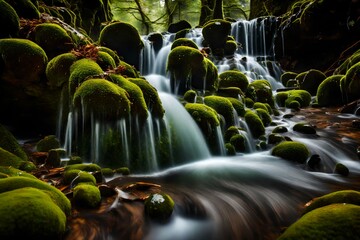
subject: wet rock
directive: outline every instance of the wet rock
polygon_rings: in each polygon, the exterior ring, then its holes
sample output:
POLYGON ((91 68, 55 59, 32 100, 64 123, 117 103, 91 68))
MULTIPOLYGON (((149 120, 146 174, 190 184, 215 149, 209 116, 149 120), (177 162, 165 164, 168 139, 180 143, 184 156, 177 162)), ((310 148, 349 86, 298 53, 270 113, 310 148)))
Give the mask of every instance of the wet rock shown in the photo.
POLYGON ((307 134, 316 134, 316 132, 315 128, 311 125, 307 123, 301 122, 300 123, 296 123, 293 127, 293 130, 300 133, 307 134))
POLYGON ((84 183, 81 183, 76 186, 73 191, 73 199, 75 204, 80 207, 85 208, 95 208, 99 206, 101 202, 101 196, 99 188, 96 186, 84 183))
POLYGON ((169 219, 173 211, 175 203, 171 197, 165 193, 154 193, 156 194, 151 194, 145 202, 145 211, 146 215, 150 217, 152 219, 160 221, 165 221, 169 219))
POLYGON ((315 154, 311 156, 307 162, 307 165, 312 169, 314 169, 320 164, 321 160, 320 156, 317 154, 315 154))
POLYGON ((348 176, 349 174, 349 170, 345 165, 341 163, 337 163, 335 166, 334 171, 334 173, 337 173, 343 176, 348 176))
POLYGON ((277 156, 284 159, 294 162, 303 163, 305 163, 308 158, 310 154, 310 153, 307 147, 303 144, 299 142, 291 141, 283 141, 277 145, 272 149, 271 153, 273 156, 277 156))
POLYGON ((272 132, 273 133, 283 133, 288 132, 288 129, 284 126, 278 126, 274 128, 272 132))

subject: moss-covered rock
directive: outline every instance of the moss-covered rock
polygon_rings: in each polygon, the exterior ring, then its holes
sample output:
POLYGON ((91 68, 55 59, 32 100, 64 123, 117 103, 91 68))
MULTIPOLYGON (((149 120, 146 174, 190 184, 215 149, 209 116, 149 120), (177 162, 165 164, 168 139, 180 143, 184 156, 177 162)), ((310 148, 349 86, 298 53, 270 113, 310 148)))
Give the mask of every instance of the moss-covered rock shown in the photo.
POLYGON ((325 74, 320 71, 315 69, 311 69, 311 70, 301 73, 296 76, 296 80, 299 82, 300 88, 309 92, 312 96, 316 95, 318 87, 321 83, 321 82, 325 80, 326 76, 325 74))
POLYGON ((249 84, 249 82, 246 76, 246 75, 239 71, 235 70, 228 70, 224 72, 222 72, 219 76, 219 88, 233 87, 237 87, 241 89, 244 93, 245 92, 249 84))
POLYGON ((12 6, 20 18, 29 19, 39 19, 40 17, 40 13, 36 5, 37 5, 34 1, 34 3, 30 0, 4 0, 12 6))
POLYGON ((187 29, 191 29, 192 27, 190 23, 188 21, 184 20, 180 20, 180 21, 173 23, 170 24, 168 28, 168 32, 172 33, 176 33, 182 30, 187 29))
POLYGON ((278 238, 279 240, 296 239, 352 239, 356 236, 360 236, 360 231, 359 227, 360 221, 360 207, 352 204, 331 204, 326 206, 318 208, 306 214, 294 223, 278 238))
POLYGON ((280 92, 275 95, 275 100, 278 105, 278 106, 283 107, 294 108, 294 102, 297 102, 295 106, 302 107, 306 107, 310 105, 311 100, 311 96, 309 92, 305 90, 291 90, 284 92, 280 92))
POLYGON ((186 102, 191 103, 195 103, 196 101, 197 95, 196 91, 192 90, 187 90, 189 91, 186 91, 183 97, 186 102))
POLYGON ((356 100, 360 98, 360 62, 351 67, 346 73, 345 77, 341 79, 341 90, 343 94, 344 99, 346 102, 350 102, 356 100))
POLYGON ((47 65, 46 70, 46 77, 48 81, 48 85, 53 88, 58 88, 63 86, 63 85, 68 83, 70 75, 70 68, 72 64, 78 60, 78 59, 74 54, 70 53, 63 53, 51 59, 47 65))
POLYGON ((187 38, 179 38, 177 39, 173 42, 171 46, 171 50, 179 46, 186 46, 191 47, 195 49, 199 49, 199 48, 196 43, 192 40, 187 38))
POLYGON ((136 28, 131 25, 127 23, 121 22, 113 22, 103 28, 101 32, 98 40, 100 45, 111 49, 117 52, 119 56, 123 57, 124 61, 134 66, 139 70, 140 58, 140 53, 144 45, 136 28))
POLYGON ((161 119, 164 115, 165 111, 162 105, 162 103, 157 91, 148 81, 142 78, 129 78, 128 80, 133 83, 137 85, 141 90, 143 94, 147 107, 153 117, 161 119))
POLYGON ((238 116, 243 117, 245 114, 245 107, 243 103, 243 102, 236 98, 228 97, 226 98, 230 101, 238 116))
POLYGON ((150 217, 152 219, 160 221, 165 221, 170 218, 171 215, 173 211, 175 204, 173 200, 168 194, 164 193, 155 193, 153 194, 152 194, 146 199, 144 203, 145 211, 146 215, 150 217))
POLYGON ((267 103, 271 105, 269 106, 274 106, 274 99, 272 95, 272 88, 270 84, 267 80, 261 79, 251 82, 248 86, 246 92, 246 97, 247 97, 251 98, 254 102, 258 102, 267 103))
POLYGON ((7 128, 0 124, 0 147, 7 151, 11 152, 12 153, 17 156, 23 160, 28 160, 28 156, 27 155, 20 145, 16 139, 12 134, 7 128))
POLYGON ((225 20, 219 19, 215 19, 208 22, 204 25, 202 30, 203 36, 205 40, 208 44, 211 49, 213 54, 216 56, 223 56, 225 50, 228 35, 230 35, 231 27, 231 23, 225 20))
POLYGON ((240 129, 238 127, 234 126, 231 126, 227 129, 226 130, 224 134, 224 138, 225 142, 229 142, 231 138, 232 137, 238 134, 240 134, 240 129))
POLYGON ((237 153, 238 152, 245 152, 246 148, 246 144, 245 137, 241 134, 237 134, 231 137, 229 142, 230 142, 233 147, 234 145, 234 147, 237 153))
POLYGON ((101 202, 101 196, 99 188, 96 186, 84 183, 80 184, 78 184, 73 190, 73 200, 76 205, 80 207, 87 208, 94 208, 99 206, 101 202))
POLYGON ((65 214, 68 215, 70 214, 71 206, 69 199, 59 190, 53 186, 50 185, 43 181, 36 179, 29 178, 25 177, 15 176, 14 177, 4 178, 5 179, 0 179, 0 193, 2 193, 13 190, 18 189, 26 188, 27 187, 36 188, 43 191, 50 196, 52 200, 56 203, 65 214))
POLYGON ((117 53, 113 50, 107 47, 102 46, 98 46, 97 48, 99 52, 105 52, 109 54, 111 56, 115 63, 115 66, 118 66, 120 63, 120 59, 117 53))
POLYGON ((30 187, 26 187, 24 188, 16 189, 0 193, 0 215, 2 216, 0 222, 0 236, 5 239, 56 239, 64 235, 66 228, 66 217, 64 213, 48 194, 43 191, 30 187))
POLYGON ((0 13, 1 11, 0 20, 1 24, 0 27, 0 38, 2 38, 17 37, 20 29, 19 17, 17 13, 12 6, 5 1, 4 0, 0 0, 0 13))
POLYGON ((339 174, 343 176, 348 176, 349 174, 349 170, 347 166, 341 163, 337 163, 335 166, 334 170, 334 174, 335 173, 339 174))
POLYGON ((341 79, 343 78, 343 75, 334 75, 329 77, 328 77, 319 85, 316 96, 318 105, 323 107, 326 106, 335 106, 342 105, 343 103, 342 94, 340 84, 341 79))
POLYGON ((125 167, 122 167, 115 169, 115 173, 121 174, 124 175, 129 175, 130 173, 130 172, 129 168, 125 167))
POLYGON ((113 169, 109 168, 102 168, 101 171, 102 171, 102 175, 105 177, 110 177, 114 176, 115 172, 113 169))
POLYGON ((331 204, 338 203, 349 204, 360 205, 360 192, 353 190, 340 190, 342 191, 337 191, 315 198, 309 202, 303 212, 303 214, 305 214, 315 209, 326 206, 331 204))
POLYGON ((99 65, 93 60, 87 58, 83 58, 83 59, 78 60, 72 64, 70 68, 69 87, 69 96, 73 96, 76 90, 81 84, 83 82, 87 79, 88 79, 94 76, 97 76, 103 73, 103 71, 99 65))
POLYGON ((288 129, 284 126, 278 126, 274 128, 272 132, 273 133, 283 133, 288 132, 288 129))
POLYGON ((260 136, 265 134, 265 128, 263 123, 261 119, 257 114, 250 110, 246 112, 244 117, 245 121, 247 124, 253 137, 255 138, 259 138, 260 136))
POLYGON ((17 168, 19 168, 24 161, 25 163, 25 161, 16 155, 0 147, 0 166, 11 166, 17 168))
POLYGON ((296 77, 298 74, 294 72, 285 72, 280 76, 280 80, 284 86, 287 86, 288 81, 294 79, 296 79, 296 77))
POLYGON ((72 186, 75 186, 80 183, 86 183, 96 185, 96 180, 94 176, 90 173, 85 171, 82 171, 78 169, 72 169, 64 171, 63 176, 63 180, 65 184, 72 184, 72 186))
POLYGON ((163 46, 164 40, 163 35, 161 33, 157 32, 153 32, 148 35, 148 40, 151 42, 154 49, 155 53, 158 53, 163 46))
POLYGON ((255 111, 256 113, 260 118, 263 123, 264 127, 269 126, 272 121, 272 119, 270 115, 267 110, 265 110, 262 108, 256 108, 255 111))
POLYGON ((228 99, 223 97, 217 96, 206 96, 204 99, 204 103, 214 109, 216 112, 224 117, 226 124, 227 127, 234 125, 234 116, 232 104, 228 99))
POLYGON ((104 79, 91 79, 82 83, 77 89, 75 93, 73 98, 73 102, 74 106, 78 109, 85 109, 84 113, 86 118, 92 115, 100 119, 112 119, 127 118, 130 113, 130 107, 131 103, 129 99, 126 91, 114 83, 111 82, 104 79))
POLYGON ((33 42, 29 40, 25 39, 18 39, 12 38, 10 39, 0 39, 0 55, 2 56, 0 59, 0 65, 2 69, 0 73, 0 78, 4 80, 12 85, 19 86, 27 86, 33 83, 37 83, 41 81, 41 76, 45 71, 48 59, 44 50, 40 46, 33 42))
POLYGON ((277 145, 272 149, 271 153, 273 156, 277 156, 286 160, 293 161, 291 162, 305 163, 310 154, 310 153, 307 147, 303 143, 292 141, 283 141, 277 145))
POLYGON ((305 134, 316 134, 316 130, 313 126, 306 122, 298 122, 300 123, 297 123, 293 126, 293 130, 297 132, 299 132, 305 134))
POLYGON ((272 133, 268 136, 268 140, 267 143, 270 144, 276 145, 277 144, 283 141, 285 141, 285 137, 279 134, 273 133, 272 133))
POLYGON ((114 69, 116 66, 115 60, 113 58, 109 53, 103 51, 99 51, 98 54, 97 61, 96 61, 98 64, 104 71, 114 69))
POLYGON ((36 146, 36 150, 39 152, 47 152, 52 149, 55 149, 60 148, 60 142, 58 138, 54 135, 50 135, 46 136, 42 139, 37 142, 36 146))
POLYGON ((225 45, 224 52, 225 56, 230 56, 234 55, 234 54, 236 51, 238 47, 238 45, 236 41, 232 40, 227 40, 225 45))
POLYGON ((11 166, 0 166, 0 173, 4 174, 8 177, 12 177, 17 176, 26 177, 35 179, 37 178, 33 175, 19 169, 15 168, 11 166))

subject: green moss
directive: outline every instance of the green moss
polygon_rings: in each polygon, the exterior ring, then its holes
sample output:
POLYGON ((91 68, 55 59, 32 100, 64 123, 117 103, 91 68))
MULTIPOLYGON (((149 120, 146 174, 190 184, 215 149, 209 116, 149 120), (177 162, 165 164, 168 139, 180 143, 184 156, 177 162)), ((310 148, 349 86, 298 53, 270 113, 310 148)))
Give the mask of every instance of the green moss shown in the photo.
POLYGON ((73 193, 73 200, 75 203, 77 205, 84 208, 94 208, 99 206, 101 202, 101 197, 100 190, 95 186, 83 183, 79 184, 74 188, 73 193))
POLYGON ((0 54, 2 57, 0 60, 0 65, 2 65, 3 69, 0 73, 0 78, 14 85, 21 86, 26 86, 32 83, 36 82, 40 82, 41 76, 45 71, 48 59, 44 50, 40 46, 33 42, 29 40, 25 39, 18 39, 12 38, 10 39, 0 39, 0 54))
POLYGON ((246 76, 246 75, 239 71, 235 70, 227 70, 219 75, 219 88, 230 87, 236 87, 240 88, 243 92, 245 92, 249 84, 249 82, 246 76))
MULTIPOLYGON (((196 88, 202 90, 203 90, 204 86, 205 86, 205 90, 210 91, 208 92, 213 93, 217 91, 218 87, 218 72, 217 68, 213 62, 210 59, 206 58, 204 60, 206 68, 206 70, 205 81, 194 81, 192 85, 196 88)), ((196 78, 194 79, 198 79, 199 76, 195 76, 196 78)))
POLYGON ((57 239, 65 233, 66 227, 66 217, 64 213, 49 196, 49 195, 40 190, 30 187, 26 188, 22 188, 0 193, 0 215, 2 216, 0 222, 0 236, 5 239, 57 239))
POLYGON ((184 98, 184 100, 190 103, 195 103, 197 95, 196 91, 192 90, 187 90, 189 91, 186 91, 183 98, 184 98))
POLYGON ((258 102, 267 103, 271 105, 269 106, 274 106, 274 100, 272 94, 272 89, 270 84, 267 80, 259 79, 261 80, 256 80, 250 83, 247 88, 246 93, 246 97, 250 97, 253 101, 258 102))
POLYGON ((288 228, 286 230, 278 239, 280 240, 301 239, 352 239, 356 236, 360 236, 360 228, 358 227, 360 223, 360 207, 352 204, 333 204, 318 208, 306 214, 288 228))
POLYGON ((281 75, 280 80, 284 86, 287 86, 288 81, 294 79, 295 79, 298 74, 293 72, 285 72, 281 75))
POLYGON ((249 108, 252 108, 254 105, 254 101, 250 98, 245 98, 245 106, 249 108))
POLYGON ((340 86, 340 82, 343 75, 334 75, 327 78, 319 85, 316 96, 318 105, 321 106, 335 106, 342 105, 343 103, 341 90, 340 86))
POLYGON ((225 146, 227 155, 230 156, 234 156, 236 155, 236 151, 234 146, 230 143, 226 143, 225 146))
POLYGON ((40 13, 39 11, 33 2, 29 0, 6 0, 6 2, 10 4, 14 9, 20 18, 29 19, 39 19, 40 17, 40 13))
POLYGON ((50 185, 40 180, 25 177, 21 177, 13 176, 15 177, 3 178, 5 179, 0 179, 0 193, 2 193, 13 190, 18 189, 22 189, 26 187, 30 187, 39 189, 48 194, 51 198, 60 208, 66 215, 70 215, 71 205, 69 199, 59 190, 53 186, 50 185))
POLYGON ((310 153, 307 147, 303 144, 299 142, 289 141, 283 141, 273 148, 271 153, 273 156, 277 156, 286 160, 287 160, 300 163, 305 163, 310 154, 310 153))
POLYGON ((153 117, 161 119, 164 115, 165 111, 163 107, 157 91, 149 82, 144 79, 140 78, 130 78, 129 81, 135 84, 140 88, 142 92, 148 109, 153 117))
POLYGON ((67 34, 66 30, 57 24, 51 23, 44 23, 37 25, 34 29, 31 34, 31 39, 41 47, 43 48, 47 55, 49 59, 51 59, 56 56, 63 53, 69 52, 74 46, 71 37, 67 34))
POLYGON ((225 88, 219 88, 216 93, 216 95, 225 97, 236 98, 236 99, 240 98, 244 96, 244 94, 241 90, 240 88, 236 87, 227 87, 225 88))
POLYGON ((22 149, 20 145, 16 139, 9 130, 2 125, 0 123, 0 147, 12 153, 17 156, 23 160, 28 160, 28 157, 24 150, 22 149))
POLYGON ((67 161, 67 165, 69 165, 82 164, 83 162, 82 158, 79 156, 70 156, 70 158, 68 162, 67 161))
POLYGON ((113 169, 109 168, 102 168, 102 170, 101 170, 104 177, 110 177, 114 176, 115 172, 113 169))
POLYGON ((288 132, 288 129, 286 127, 282 126, 278 126, 274 128, 272 132, 273 133, 283 133, 288 132))
POLYGON ((70 68, 73 63, 78 60, 76 56, 74 54, 70 53, 63 53, 51 59, 47 65, 46 70, 46 77, 48 81, 48 85, 53 88, 56 88, 64 86, 63 85, 68 83, 70 75, 70 68))
POLYGON ((252 108, 257 109, 259 108, 264 110, 270 114, 271 112, 271 108, 270 106, 260 102, 255 102, 252 108))
POLYGON ((113 69, 117 66, 116 65, 115 61, 111 55, 106 52, 100 51, 98 53, 97 61, 96 61, 101 68, 105 71, 109 69, 113 69))
POLYGON ((268 137, 268 144, 273 144, 275 145, 283 141, 285 141, 285 137, 283 137, 283 136, 279 134, 271 133, 268 137))
POLYGON ((0 147, 0 166, 12 166, 16 168, 19 168, 20 166, 24 161, 24 160, 10 152, 0 147))
POLYGON ((87 182, 85 183, 90 183, 94 185, 96 185, 96 181, 95 177, 91 174, 85 171, 82 171, 78 169, 72 169, 64 171, 63 176, 63 180, 65 184, 71 184, 74 186, 75 186, 80 183, 87 182))
POLYGON ((257 115, 258 115, 263 123, 264 127, 269 126, 272 121, 272 119, 270 115, 267 110, 265 110, 261 108, 256 108, 255 110, 257 115))
POLYGON ((98 46, 97 48, 99 51, 100 52, 105 52, 109 54, 113 59, 115 63, 115 66, 118 66, 120 63, 120 59, 116 52, 113 50, 107 47, 102 46, 98 46))
POLYGON ((201 125, 205 124, 207 128, 208 123, 211 127, 214 127, 219 126, 220 122, 219 118, 216 111, 212 108, 203 104, 195 103, 187 103, 185 106, 186 110, 190 113, 196 122, 201 124, 201 125))
POLYGON ((135 68, 135 67, 123 61, 121 61, 118 67, 119 67, 119 73, 123 76, 129 78, 139 78, 140 76, 140 75, 136 69, 135 68))
POLYGON ((234 54, 236 51, 238 47, 238 46, 237 42, 232 40, 228 40, 225 45, 224 52, 226 56, 230 56, 234 55, 234 54))
POLYGON ((345 165, 341 163, 337 163, 335 166, 334 170, 334 174, 335 173, 339 174, 343 176, 348 176, 349 174, 349 170, 345 165))
POLYGON ((190 23, 188 21, 184 20, 179 20, 181 21, 175 22, 170 24, 168 28, 168 32, 172 33, 176 33, 182 30, 187 29, 191 29, 192 27, 190 23))
POLYGON ((304 90, 308 91, 312 96, 316 95, 318 87, 321 83, 326 77, 326 75, 320 71, 315 69, 311 69, 311 70, 301 73, 296 77, 296 80, 299 82, 300 86, 301 89, 304 90))
POLYGON ((306 122, 298 122, 300 123, 296 123, 293 127, 293 130, 297 132, 299 132, 305 134, 316 134, 316 129, 308 123, 306 122))
POLYGON ((214 54, 220 56, 224 54, 224 50, 225 48, 228 35, 230 35, 231 27, 231 23, 225 20, 219 19, 215 19, 208 22, 204 25, 202 30, 203 36, 206 41, 214 54))
POLYGON ((55 149, 60 148, 60 142, 55 135, 49 135, 47 136, 46 136, 42 139, 37 142, 36 146, 36 150, 39 152, 47 152, 52 149, 55 149))
POLYGON ((0 0, 0 13, 1 11, 0 20, 1 23, 0 28, 0 38, 17 37, 20 29, 19 17, 17 13, 12 6, 7 3, 6 1, 2 0, 0 0))
POLYGON ((91 79, 82 83, 75 93, 73 99, 73 103, 76 108, 81 109, 83 106, 85 110, 84 113, 86 117, 90 117, 92 114, 96 117, 103 119, 105 118, 110 119, 117 119, 122 117, 125 118, 129 116, 130 112, 130 107, 131 103, 129 99, 126 91, 115 84, 109 81, 102 79, 91 79))
POLYGON ((278 105, 278 106, 291 108, 298 107, 298 104, 293 102, 296 101, 299 103, 299 107, 305 107, 309 106, 311 101, 311 97, 310 93, 305 90, 291 90, 284 92, 280 92, 275 95, 275 100, 278 105))
POLYGON ((97 76, 103 73, 103 71, 99 65, 94 61, 90 59, 84 58, 79 60, 78 60, 72 64, 70 68, 69 87, 69 96, 73 96, 76 90, 81 84, 83 82, 87 79, 92 77, 93 76, 97 76))
POLYGON ((136 28, 131 25, 127 23, 121 22, 113 22, 103 28, 101 32, 98 40, 101 46, 107 47, 115 51, 119 56, 123 57, 124 61, 138 68, 140 60, 140 52, 144 45, 138 32, 136 28))
POLYGON ((175 47, 182 46, 187 46, 195 49, 199 49, 197 45, 193 40, 185 38, 179 38, 177 39, 173 42, 171 46, 171 50, 175 48, 175 47))
POLYGON ((243 117, 245 114, 245 108, 243 103, 239 100, 235 98, 227 97, 227 98, 231 103, 233 107, 236 111, 238 115, 238 116, 243 117))
POLYGON ((129 168, 125 167, 123 167, 115 169, 115 173, 118 173, 124 175, 129 175, 130 173, 130 172, 129 168))
POLYGON ((346 102, 350 102, 356 100, 360 98, 360 62, 351 67, 346 73, 345 77, 341 79, 341 90, 343 94, 344 99, 346 102))
POLYGON ((265 134, 265 128, 263 123, 260 117, 255 113, 251 111, 247 111, 245 114, 244 118, 249 128, 251 133, 254 138, 259 138, 260 136, 265 134))
POLYGON ((11 166, 0 166, 0 173, 2 173, 8 176, 9 177, 18 176, 31 178, 36 179, 36 177, 31 174, 28 173, 24 171, 18 169, 11 166))
POLYGON ((232 146, 233 145, 237 153, 238 152, 245 152, 246 148, 246 146, 245 137, 241 134, 237 134, 233 136, 230 138, 230 142, 232 146))
POLYGON ((303 214, 305 214, 315 209, 326 206, 331 204, 338 203, 360 205, 360 192, 353 190, 342 190, 340 191, 336 191, 316 198, 311 201, 310 204, 307 204, 305 210, 304 208, 303 214))
POLYGON ((173 200, 168 194, 164 193, 156 193, 152 194, 146 199, 144 203, 145 211, 146 215, 153 219, 161 221, 164 221, 168 219, 171 215, 173 211, 175 204, 173 200))
POLYGON ((281 107, 285 107, 285 102, 288 97, 288 95, 289 95, 287 91, 285 92, 280 92, 276 93, 275 97, 275 101, 278 106, 281 107))
POLYGON ((217 113, 222 115, 225 118, 226 126, 230 126, 234 125, 234 116, 232 104, 228 99, 223 97, 217 96, 208 96, 204 98, 204 103, 214 109, 217 113))
POLYGON ((83 171, 90 172, 95 172, 100 171, 101 173, 101 167, 96 164, 73 164, 65 167, 65 171, 76 169, 83 171))
POLYGON ((128 97, 131 103, 131 115, 139 117, 141 121, 142 120, 145 121, 145 120, 148 116, 148 110, 142 90, 139 86, 120 75, 112 74, 110 74, 109 77, 111 80, 113 82, 123 89, 128 93, 128 97))

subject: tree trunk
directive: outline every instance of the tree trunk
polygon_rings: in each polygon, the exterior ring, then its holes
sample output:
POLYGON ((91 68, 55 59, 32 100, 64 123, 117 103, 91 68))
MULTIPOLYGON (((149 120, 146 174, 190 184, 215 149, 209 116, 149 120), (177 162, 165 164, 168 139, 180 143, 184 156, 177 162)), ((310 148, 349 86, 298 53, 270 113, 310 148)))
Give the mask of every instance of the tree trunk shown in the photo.
POLYGON ((223 0, 216 0, 213 12, 213 19, 224 19, 223 6, 223 0))
POLYGON ((142 8, 141 4, 139 0, 135 0, 135 2, 138 8, 139 13, 141 16, 142 23, 146 30, 146 34, 149 34, 150 32, 151 27, 150 24, 149 19, 144 12, 142 8))

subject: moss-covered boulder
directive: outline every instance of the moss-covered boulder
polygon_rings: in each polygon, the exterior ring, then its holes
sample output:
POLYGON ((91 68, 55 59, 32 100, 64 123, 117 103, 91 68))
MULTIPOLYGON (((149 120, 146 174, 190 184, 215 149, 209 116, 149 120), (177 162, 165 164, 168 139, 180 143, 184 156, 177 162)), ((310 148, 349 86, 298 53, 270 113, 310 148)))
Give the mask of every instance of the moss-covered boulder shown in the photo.
POLYGON ((0 147, 0 166, 13 166, 11 167, 19 168, 25 161, 19 157, 12 153, 0 147))
POLYGON ((175 47, 182 46, 186 46, 191 47, 195 49, 199 49, 199 48, 196 43, 192 40, 187 38, 179 38, 177 39, 173 42, 171 46, 171 50, 175 48, 175 47))
POLYGON ((349 170, 347 166, 342 163, 336 163, 335 167, 334 168, 334 173, 340 174, 340 175, 344 176, 348 176, 350 171, 349 170))
POLYGON ((87 208, 94 208, 99 206, 101 202, 101 196, 100 191, 98 187, 90 184, 82 183, 76 186, 73 190, 73 200, 76 205, 80 207, 87 208))
POLYGON ((87 118, 93 115, 95 117, 102 119, 113 119, 126 118, 129 116, 131 103, 129 99, 126 91, 114 83, 111 82, 104 79, 91 79, 82 83, 77 89, 75 93, 73 98, 73 102, 74 106, 82 112, 86 116, 82 116, 87 118), (82 108, 86 111, 81 111, 82 108))
POLYGON ((20 145, 16 138, 13 135, 7 128, 0 124, 0 147, 7 151, 11 152, 12 153, 17 156, 23 160, 28 160, 28 156, 27 155, 20 145))
POLYGON ((100 171, 101 173, 101 167, 99 165, 95 164, 73 164, 65 167, 65 171, 71 170, 75 169, 88 172, 96 172, 100 171))
POLYGON ((25 177, 35 179, 37 178, 33 175, 19 169, 15 168, 11 166, 0 166, 0 173, 4 174, 7 177, 15 177, 13 176, 25 177))
POLYGON ((195 90, 189 90, 187 91, 186 91, 183 97, 186 102, 190 103, 194 103, 196 102, 197 94, 195 90))
POLYGON ((265 127, 269 126, 272 121, 272 119, 268 111, 263 109, 264 108, 256 108, 255 111, 256 113, 260 118, 263 123, 263 124, 265 127))
POLYGON ((206 96, 204 99, 204 103, 214 109, 216 112, 224 117, 226 126, 228 127, 234 125, 235 121, 234 118, 233 107, 231 102, 226 98, 218 96, 206 96))
POLYGON ((150 217, 152 219, 160 221, 165 221, 169 219, 173 211, 175 204, 173 200, 168 194, 164 193, 156 193, 152 194, 146 199, 144 203, 145 211, 146 215, 150 217))
POLYGON ((265 128, 263 123, 261 119, 257 114, 250 110, 246 112, 244 117, 245 121, 247 124, 253 137, 255 138, 259 138, 261 136, 265 134, 265 128))
POLYGON ((117 53, 113 50, 107 47, 102 46, 98 46, 97 48, 99 52, 105 52, 109 54, 111 56, 115 63, 115 66, 118 66, 120 63, 120 59, 117 53))
POLYGON ((246 111, 245 112, 245 107, 243 103, 243 102, 236 98, 228 97, 226 98, 230 101, 238 116, 242 117, 244 116, 246 111))
POLYGON ((283 141, 285 141, 285 137, 279 134, 274 133, 270 133, 272 134, 269 134, 267 143, 270 144, 276 145, 277 144, 283 141))
POLYGON ((180 20, 180 21, 173 23, 170 24, 168 28, 168 32, 172 33, 176 33, 182 30, 187 29, 191 29, 192 27, 190 23, 188 21, 184 20, 180 20))
POLYGON ((322 107, 329 106, 336 106, 341 105, 344 103, 340 85, 341 80, 343 77, 343 75, 334 75, 329 77, 328 77, 319 85, 316 96, 317 101, 318 105, 322 107))
POLYGON ((78 169, 71 169, 63 172, 63 180, 65 184, 70 184, 73 186, 75 186, 80 183, 86 183, 96 185, 96 180, 94 176, 90 173, 85 171, 82 171, 78 169))
POLYGON ((240 88, 243 92, 245 92, 249 84, 249 82, 246 76, 246 75, 239 71, 235 70, 228 70, 219 74, 219 88, 236 87, 240 88))
POLYGON ((274 147, 271 152, 272 155, 275 156, 294 162, 301 163, 305 163, 307 159, 310 155, 310 153, 307 147, 303 143, 292 141, 283 141, 274 147))
POLYGON ((171 89, 173 93, 181 95, 185 93, 187 90, 194 89, 201 91, 207 90, 213 92, 218 88, 218 82, 217 69, 211 61, 204 57, 200 50, 195 49, 191 47, 185 46, 178 46, 171 51, 168 57, 167 68, 170 73, 170 79, 171 89))
POLYGON ((48 194, 38 189, 30 187, 25 187, 0 193, 0 212, 1 216, 0 225, 0 236, 5 239, 56 239, 64 235, 66 228, 66 216, 64 213, 48 194))
POLYGON ((280 76, 280 80, 284 86, 287 86, 288 81, 291 80, 296 79, 296 77, 298 74, 294 72, 285 72, 280 76))
POLYGON ((240 134, 237 134, 231 137, 229 142, 234 148, 236 152, 245 152, 246 150, 246 143, 244 135, 240 134))
POLYGON ((232 40, 227 40, 225 45, 224 52, 225 56, 233 56, 234 54, 238 48, 238 43, 236 41, 232 40))
POLYGON ((111 49, 117 52, 119 56, 123 57, 124 61, 134 66, 139 70, 140 58, 140 53, 144 45, 136 28, 131 25, 127 23, 121 22, 113 22, 103 28, 101 32, 98 40, 100 45, 111 49))
POLYGON ((40 13, 37 7, 37 3, 30 0, 4 0, 12 6, 20 18, 29 19, 39 19, 40 17, 40 13))
POLYGON ((11 177, 0 179, 0 193, 5 193, 3 192, 11 191, 17 189, 22 189, 28 187, 35 188, 43 191, 50 196, 50 197, 60 208, 65 214, 65 215, 69 215, 70 214, 71 206, 69 199, 59 190, 53 186, 50 185, 43 181, 37 179, 27 178, 29 177, 13 176, 15 177, 11 177))
POLYGON ((321 82, 325 80, 326 76, 325 74, 320 71, 315 69, 311 69, 311 70, 298 74, 295 79, 299 82, 299 84, 300 88, 307 91, 313 96, 315 96, 317 92, 318 87, 321 83, 321 82))
POLYGON ((309 92, 305 90, 291 90, 284 92, 280 92, 275 95, 275 100, 278 105, 278 106, 283 107, 294 108, 294 103, 296 103, 296 106, 301 107, 306 107, 310 105, 311 100, 311 96, 309 92))
POLYGON ((98 53, 97 60, 98 65, 105 71, 107 70, 111 70, 117 67, 115 61, 112 56, 108 53, 103 51, 99 51, 98 53))
POLYGON ((46 70, 46 77, 48 82, 46 83, 52 88, 58 88, 63 86, 63 85, 68 83, 70 75, 70 68, 72 64, 78 60, 78 59, 74 54, 70 53, 63 53, 51 59, 47 65, 46 70))
POLYGON ((134 83, 120 75, 114 74, 112 74, 108 76, 111 80, 113 82, 117 85, 122 88, 127 92, 129 96, 128 97, 131 103, 131 108, 130 112, 132 116, 136 117, 140 117, 138 118, 143 121, 148 117, 148 110, 143 93, 140 87, 134 83))
POLYGON ((4 80, 12 85, 19 86, 27 86, 32 83, 41 81, 41 76, 45 71, 48 59, 44 50, 40 46, 33 42, 29 40, 25 39, 18 39, 13 38, 9 39, 0 39, 0 56, 2 56, 0 59, 0 65, 2 70, 0 73, 0 79, 4 80))
POLYGON ((300 133, 307 134, 316 134, 316 129, 310 124, 306 122, 300 122, 296 123, 293 127, 293 130, 300 133))
POLYGON ((36 150, 39 152, 47 152, 51 150, 51 149, 55 149, 60 148, 60 142, 58 138, 54 135, 48 135, 46 136, 37 142, 36 146, 36 150))
POLYGON ((270 84, 267 80, 261 79, 251 82, 248 86, 246 92, 246 97, 247 97, 251 98, 254 102, 258 102, 267 103, 271 105, 269 106, 274 106, 274 99, 272 93, 272 88, 270 84))
POLYGON ((73 96, 76 90, 81 84, 83 82, 87 79, 88 79, 94 76, 97 76, 103 73, 103 71, 101 68, 94 60, 86 58, 84 58, 79 60, 72 64, 70 68, 69 87, 69 96, 73 96))
POLYGON ((0 20, 1 23, 0 28, 0 38, 2 38, 17 37, 20 29, 19 17, 17 13, 12 6, 7 3, 6 1, 2 0, 0 0, 0 13, 1 11, 0 20))
POLYGON ((358 227, 360 223, 360 206, 351 204, 344 204, 332 204, 318 208, 304 215, 294 223, 278 238, 279 240, 302 239, 353 239, 360 235, 360 228, 358 227))
POLYGON ((341 90, 343 94, 344 100, 347 102, 345 103, 350 102, 356 100, 360 98, 360 62, 351 67, 346 73, 345 77, 341 79, 341 90))
POLYGON ((353 190, 341 190, 339 191, 331 192, 331 193, 315 198, 312 200, 307 204, 306 203, 306 208, 304 209, 303 214, 305 214, 315 209, 326 206, 332 204, 338 203, 349 204, 360 205, 360 192, 353 190))
POLYGON ((231 27, 231 23, 225 20, 221 19, 215 19, 206 23, 203 27, 202 31, 204 39, 211 49, 213 54, 216 56, 224 56, 224 51, 229 34, 230 36, 231 27))
POLYGON ((162 103, 157 91, 148 81, 142 78, 129 78, 128 80, 133 83, 137 85, 141 90, 143 94, 147 108, 150 112, 152 116, 159 119, 163 118, 165 111, 162 105, 162 103))

